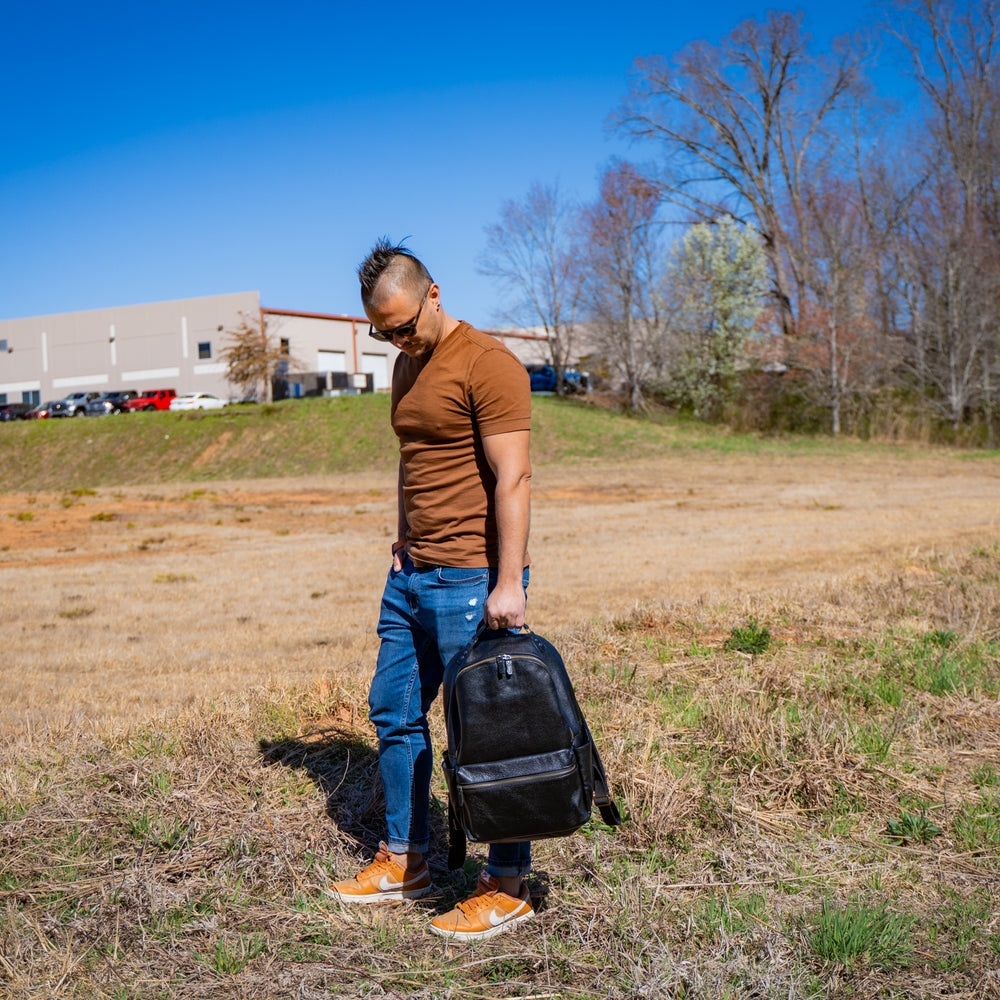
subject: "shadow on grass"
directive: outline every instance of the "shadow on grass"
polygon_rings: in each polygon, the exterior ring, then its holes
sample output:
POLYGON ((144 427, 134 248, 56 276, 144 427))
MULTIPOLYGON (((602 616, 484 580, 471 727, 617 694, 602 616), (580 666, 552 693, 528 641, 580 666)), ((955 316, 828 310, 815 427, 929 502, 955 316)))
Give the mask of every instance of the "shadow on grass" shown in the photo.
MULTIPOLYGON (((259 744, 263 763, 304 770, 325 796, 326 812, 341 833, 353 841, 355 850, 372 858, 385 834, 385 805, 376 749, 356 733, 334 728, 313 731, 305 735, 274 740, 261 740, 259 744)), ((443 912, 471 893, 486 859, 487 845, 469 843, 470 855, 460 870, 450 871, 447 866, 448 848, 447 802, 432 795, 430 805, 430 848, 427 858, 435 883, 441 891, 436 908, 443 912)), ((536 910, 543 909, 551 887, 548 872, 535 870, 528 882, 536 910)))
POLYGON ((374 852, 384 834, 384 800, 376 750, 357 734, 338 729, 322 729, 300 736, 260 741, 261 758, 265 764, 283 766, 304 771, 324 794, 327 814, 341 832, 353 840, 357 846, 374 852))

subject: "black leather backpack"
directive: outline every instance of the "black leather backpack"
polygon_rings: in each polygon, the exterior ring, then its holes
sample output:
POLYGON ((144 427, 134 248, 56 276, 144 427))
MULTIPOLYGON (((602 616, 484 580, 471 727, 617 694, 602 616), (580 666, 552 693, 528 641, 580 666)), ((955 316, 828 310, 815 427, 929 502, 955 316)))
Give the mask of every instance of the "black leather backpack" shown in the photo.
POLYGON ((568 835, 588 821, 595 803, 608 826, 620 826, 620 813, 611 798, 603 766, 577 701, 561 656, 550 642, 526 629, 520 632, 489 631, 483 625, 472 642, 446 667, 443 683, 448 745, 442 759, 449 795, 450 869, 463 865, 467 840, 489 843, 531 840, 568 835))

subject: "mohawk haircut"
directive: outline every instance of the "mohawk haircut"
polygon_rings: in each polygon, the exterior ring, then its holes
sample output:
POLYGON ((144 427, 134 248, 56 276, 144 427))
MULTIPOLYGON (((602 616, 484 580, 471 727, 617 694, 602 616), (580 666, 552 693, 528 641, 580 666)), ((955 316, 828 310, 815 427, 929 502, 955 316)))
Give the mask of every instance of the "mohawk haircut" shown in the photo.
POLYGON ((421 261, 407 248, 401 244, 395 245, 386 237, 381 237, 357 269, 361 287, 362 304, 366 307, 375 305, 399 291, 409 292, 416 297, 422 296, 433 283, 433 279, 421 261))

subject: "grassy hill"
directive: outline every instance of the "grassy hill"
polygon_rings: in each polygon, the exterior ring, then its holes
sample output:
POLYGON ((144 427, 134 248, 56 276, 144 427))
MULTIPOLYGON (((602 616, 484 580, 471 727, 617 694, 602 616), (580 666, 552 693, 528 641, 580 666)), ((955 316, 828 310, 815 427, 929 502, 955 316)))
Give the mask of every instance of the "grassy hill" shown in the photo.
MULTIPOLYGON (((394 468, 398 454, 389 422, 389 399, 384 394, 326 399, 313 399, 190 413, 141 413, 113 417, 38 421, 0 424, 0 481, 4 490, 89 488, 174 481, 202 481, 332 474, 394 468)), ((766 439, 674 419, 631 416, 573 400, 534 397, 532 449, 535 463, 604 459, 624 462, 677 449, 713 449, 721 452, 818 451, 879 447, 820 438, 766 439)))

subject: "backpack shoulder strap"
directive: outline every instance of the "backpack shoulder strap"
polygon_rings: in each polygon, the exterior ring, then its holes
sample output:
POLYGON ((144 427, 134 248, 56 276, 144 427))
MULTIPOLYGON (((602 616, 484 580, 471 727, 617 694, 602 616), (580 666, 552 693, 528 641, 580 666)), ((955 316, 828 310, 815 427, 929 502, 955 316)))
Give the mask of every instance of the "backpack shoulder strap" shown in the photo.
POLYGON ((460 869, 464 864, 467 853, 467 840, 464 828, 458 817, 453 799, 449 795, 448 818, 449 845, 448 862, 448 869, 453 870, 460 869))
POLYGON ((605 823, 613 828, 622 825, 622 819, 619 811, 610 793, 610 789, 603 763, 586 721, 581 715, 587 738, 591 745, 593 782, 594 791, 593 802, 598 808, 605 823))
POLYGON ((592 741, 593 780, 594 786, 594 803, 598 808, 603 820, 608 826, 615 827, 622 825, 622 819, 616 804, 610 795, 610 790, 602 762, 596 746, 592 741))

